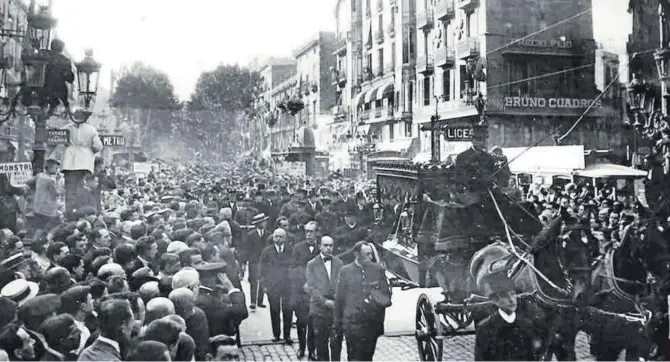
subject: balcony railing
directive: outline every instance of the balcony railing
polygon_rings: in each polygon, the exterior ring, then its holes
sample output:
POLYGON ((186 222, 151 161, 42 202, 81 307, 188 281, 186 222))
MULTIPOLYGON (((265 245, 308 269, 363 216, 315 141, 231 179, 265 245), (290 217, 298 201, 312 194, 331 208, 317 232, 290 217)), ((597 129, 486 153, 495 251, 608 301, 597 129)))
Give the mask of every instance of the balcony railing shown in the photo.
POLYGON ((459 3, 459 8, 465 11, 465 12, 469 12, 473 10, 477 7, 479 6, 479 0, 457 0, 459 3))
POLYGON ((345 37, 344 37, 336 41, 335 47, 335 51, 334 54, 339 55, 346 53, 347 48, 346 39, 345 37))
POLYGON ((395 25, 394 23, 390 23, 387 27, 387 32, 389 36, 389 37, 393 38, 395 35, 395 25))
POLYGON ((379 44, 383 43, 384 39, 384 34, 383 30, 380 29, 375 32, 375 41, 379 44))
POLYGON ((331 114, 333 115, 335 122, 341 121, 346 119, 346 113, 343 106, 339 105, 335 105, 331 110, 331 114))
POLYGON ((454 0, 437 0, 435 6, 435 19, 443 21, 450 21, 454 19, 455 15, 455 9, 454 0))
POLYGON ((370 119, 370 110, 362 110, 360 113, 360 117, 359 117, 361 121, 365 121, 370 119))
POLYGON ((465 38, 459 41, 456 46, 456 56, 460 59, 475 57, 479 55, 479 40, 474 37, 468 37, 470 38, 465 38))
POLYGON ((446 69, 451 68, 455 65, 455 54, 453 48, 442 45, 441 47, 435 50, 435 65, 442 68, 446 69))
POLYGON ((375 118, 379 118, 381 117, 383 113, 382 110, 384 109, 380 108, 375 108, 374 116, 375 118))
POLYGON ((418 28, 426 30, 432 28, 434 24, 433 17, 433 12, 432 8, 428 8, 420 11, 417 11, 417 24, 418 28))
POLYGON ((434 70, 433 56, 431 55, 421 55, 417 57, 416 70, 418 70, 416 71, 425 75, 432 74, 434 70))

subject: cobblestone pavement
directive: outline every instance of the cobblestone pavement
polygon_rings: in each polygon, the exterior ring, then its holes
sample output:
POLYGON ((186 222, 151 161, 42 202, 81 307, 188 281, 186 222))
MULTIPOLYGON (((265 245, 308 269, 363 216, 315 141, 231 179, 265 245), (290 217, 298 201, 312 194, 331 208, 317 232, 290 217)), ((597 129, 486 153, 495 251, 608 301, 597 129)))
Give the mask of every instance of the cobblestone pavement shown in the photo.
MULTIPOLYGON (((374 361, 419 361, 416 342, 413 336, 384 336, 379 339, 376 350, 374 361)), ((297 347, 297 343, 291 346, 279 344, 249 345, 242 348, 242 356, 241 360, 252 361, 291 361, 296 360, 297 347)), ((473 360, 474 340, 474 336, 459 336, 445 341, 443 360, 473 360)), ((577 338, 576 349, 578 360, 583 360, 594 361, 593 357, 589 353, 589 348, 586 334, 580 333, 577 338)), ((342 360, 346 362, 346 347, 343 346, 342 356, 342 360)))

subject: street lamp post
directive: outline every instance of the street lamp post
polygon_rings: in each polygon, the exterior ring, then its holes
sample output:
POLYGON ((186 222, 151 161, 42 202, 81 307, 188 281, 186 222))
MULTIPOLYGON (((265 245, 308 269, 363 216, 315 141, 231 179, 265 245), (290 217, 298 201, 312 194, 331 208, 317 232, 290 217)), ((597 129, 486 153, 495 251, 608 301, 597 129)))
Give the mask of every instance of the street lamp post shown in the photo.
MULTIPOLYGON (((25 33, 18 31, 0 30, 0 35, 12 38, 23 38, 21 82, 17 94, 10 98, 9 94, 0 97, 0 125, 14 117, 29 115, 35 123, 35 138, 33 146, 33 171, 36 175, 44 169, 47 132, 46 121, 52 116, 67 116, 73 122, 78 124, 86 122, 92 113, 91 109, 97 90, 100 65, 92 57, 92 51, 87 51, 84 60, 76 64, 78 84, 78 94, 82 99, 84 108, 73 112, 69 103, 67 83, 73 83, 75 79, 71 62, 63 53, 64 43, 57 39, 51 40, 51 32, 58 21, 52 17, 48 7, 42 6, 35 12, 35 0, 30 1, 27 29, 25 33)), ((8 89, 18 84, 10 84, 7 78, 10 63, 3 57, 0 61, 0 81, 8 89)))

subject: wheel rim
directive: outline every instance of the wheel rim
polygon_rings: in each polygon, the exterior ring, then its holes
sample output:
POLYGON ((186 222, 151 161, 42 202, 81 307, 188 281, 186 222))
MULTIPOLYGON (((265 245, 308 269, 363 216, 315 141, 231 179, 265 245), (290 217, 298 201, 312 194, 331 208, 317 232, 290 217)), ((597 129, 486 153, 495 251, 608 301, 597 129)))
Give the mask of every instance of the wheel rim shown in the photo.
POLYGON ((421 361, 442 361, 443 341, 441 338, 441 323, 435 311, 431 302, 425 294, 421 294, 417 302, 416 313, 416 329, 415 336, 417 340, 417 344, 419 355, 421 361))

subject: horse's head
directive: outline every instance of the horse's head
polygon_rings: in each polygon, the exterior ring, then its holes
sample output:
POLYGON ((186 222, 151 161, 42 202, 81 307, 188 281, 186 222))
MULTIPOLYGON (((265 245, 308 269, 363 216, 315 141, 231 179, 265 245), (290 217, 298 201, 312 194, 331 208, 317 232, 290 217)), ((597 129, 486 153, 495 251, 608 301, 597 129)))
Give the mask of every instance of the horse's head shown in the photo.
POLYGON ((588 228, 580 224, 563 225, 554 245, 558 266, 565 280, 565 286, 569 293, 571 301, 578 304, 586 301, 585 295, 591 284, 591 268, 592 262, 598 250, 598 246, 597 242, 590 233, 588 228))

